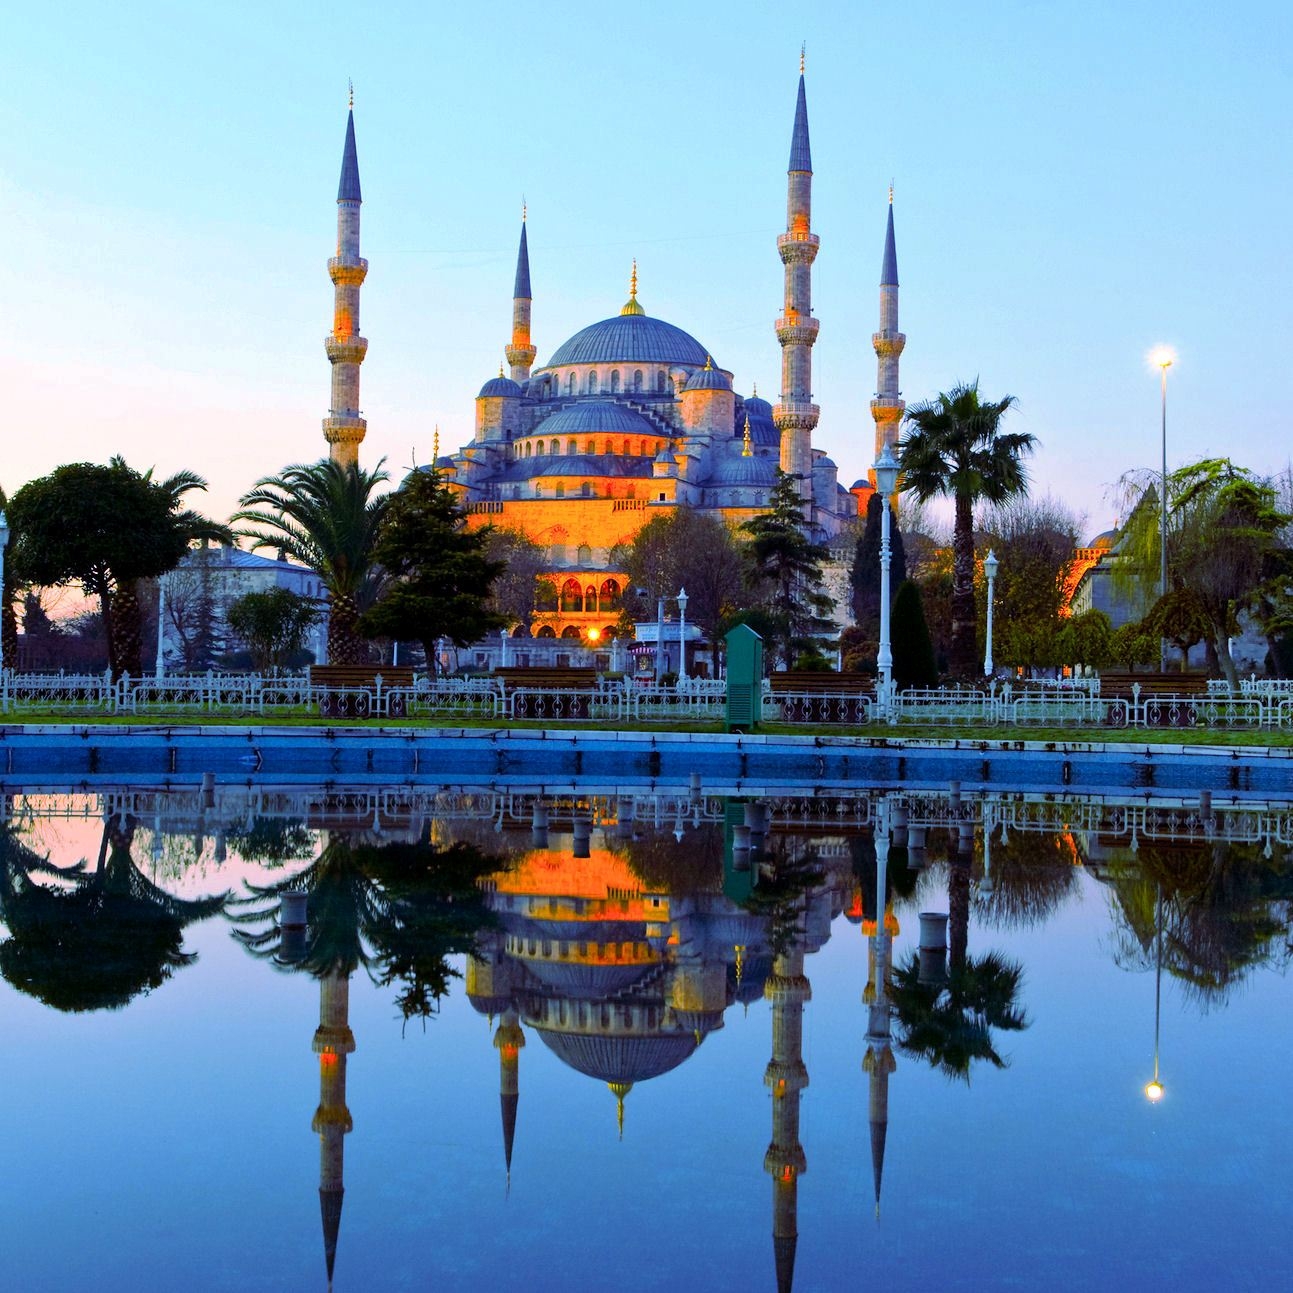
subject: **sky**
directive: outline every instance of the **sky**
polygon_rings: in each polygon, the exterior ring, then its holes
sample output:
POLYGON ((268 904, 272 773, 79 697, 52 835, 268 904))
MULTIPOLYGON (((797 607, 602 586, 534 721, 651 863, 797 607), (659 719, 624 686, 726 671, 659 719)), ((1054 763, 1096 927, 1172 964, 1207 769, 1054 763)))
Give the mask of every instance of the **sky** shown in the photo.
POLYGON ((1038 437, 1031 487, 1079 512, 1092 535, 1117 519, 1112 486, 1123 471, 1159 463, 1160 381, 1145 356, 1159 342, 1176 347, 1168 394, 1168 466, 1221 452, 1264 474, 1289 462, 1288 357, 1293 348, 1293 255, 1290 251, 1293 6, 1280 3, 817 3, 490 4, 118 4, 24 5, 7 16, 0 178, 0 301, 4 302, 0 379, 11 409, 0 435, 0 486, 9 491, 64 462, 123 456, 136 467, 200 472, 211 484, 203 505, 223 518, 256 479, 326 452, 319 424, 329 405, 330 280, 348 79, 353 79, 368 279, 362 291, 364 466, 426 463, 438 423, 444 452, 471 438, 476 390, 496 372, 507 340, 521 202, 527 200, 538 365, 580 327, 619 312, 636 255, 643 307, 696 336, 744 392, 776 398, 785 178, 801 42, 805 42, 819 256, 814 271, 814 388, 823 415, 813 441, 836 459, 844 485, 865 474, 873 454, 874 332, 888 185, 894 182, 905 397, 910 404, 977 377, 985 396, 1019 398, 1006 426, 1038 437))

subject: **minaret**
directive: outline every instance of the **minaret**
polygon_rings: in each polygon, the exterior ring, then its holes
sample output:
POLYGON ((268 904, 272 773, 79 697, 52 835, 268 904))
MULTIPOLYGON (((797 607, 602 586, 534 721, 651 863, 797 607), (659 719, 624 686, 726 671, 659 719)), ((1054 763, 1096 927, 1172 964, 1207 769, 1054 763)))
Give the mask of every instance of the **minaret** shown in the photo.
POLYGON ((507 1185, 510 1190, 510 1174, 519 1098, 519 1051, 526 1044, 517 1009, 510 1004, 504 1011, 493 1041, 500 1058, 500 1098, 507 1185))
POLYGON ((876 920, 864 922, 864 930, 869 925, 870 977, 863 999, 868 1008, 867 1048, 862 1067, 869 1077, 869 1126, 876 1218, 879 1219, 884 1155, 887 1135, 889 1076, 897 1069, 892 1047, 892 1011, 889 995, 893 938, 898 924, 887 904, 887 870, 890 841, 889 809, 885 804, 876 827, 876 920))
POLYGON ((352 1119, 346 1104, 346 1059, 355 1049, 354 1037, 348 1022, 349 977, 335 969, 320 979, 320 1022, 313 1039, 313 1050, 320 1058, 320 1099, 311 1127, 320 1137, 321 1156, 319 1192, 328 1286, 331 1290, 344 1193, 344 1136, 352 1130, 352 1119))
POLYGON ((785 269, 783 314, 776 320, 776 333, 782 348, 782 386, 780 402, 773 408, 773 420, 780 433, 780 466, 783 471, 797 478, 800 496, 807 504, 812 502, 811 434, 819 419, 819 408, 812 403, 811 349, 817 337, 819 323, 811 314, 811 268, 819 249, 819 238, 811 232, 811 189, 812 175, 804 75, 804 60, 801 52, 799 84, 788 170, 787 231, 776 240, 785 269))
POLYGON ((514 285, 511 344, 505 350, 512 380, 518 383, 528 380, 537 351, 531 342, 531 312, 532 302, 528 254, 526 208, 523 202, 522 224, 514 285))
POLYGON ((765 1071, 765 1082, 773 1095, 772 1140, 765 1155, 764 1168, 773 1178, 773 1243, 778 1293, 791 1293, 797 1242, 797 1180, 806 1170, 806 1159, 799 1137, 801 1093, 810 1080, 802 1058, 802 1020, 804 1004, 811 999, 811 987, 803 972, 804 952, 798 947, 776 957, 770 976, 765 983, 764 996, 771 1002, 773 1055, 765 1071))
POLYGON ((334 285, 334 318, 332 331, 324 342, 332 368, 331 405, 328 417, 323 420, 323 433, 329 444, 331 460, 344 467, 358 464, 358 447, 367 430, 359 409, 359 376, 368 341, 359 334, 360 289, 367 274, 368 262, 360 256, 360 210, 362 202, 354 129, 352 89, 337 200, 338 212, 336 255, 328 262, 329 275, 334 285))
POLYGON ((905 346, 905 335, 899 331, 898 308, 899 291, 893 217, 893 188, 891 184, 889 191, 889 209, 880 283, 880 325, 872 340, 878 362, 876 395, 871 402, 871 411, 875 424, 875 459, 879 457, 886 444, 897 454, 899 428, 906 406, 900 394, 899 379, 899 360, 905 346))

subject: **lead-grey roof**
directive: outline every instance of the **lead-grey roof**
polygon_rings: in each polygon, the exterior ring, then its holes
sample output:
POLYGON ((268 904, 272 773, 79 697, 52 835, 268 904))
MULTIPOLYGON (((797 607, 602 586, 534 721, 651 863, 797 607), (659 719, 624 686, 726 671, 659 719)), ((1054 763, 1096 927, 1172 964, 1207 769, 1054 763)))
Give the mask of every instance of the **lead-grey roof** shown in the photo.
POLYGON ((503 397, 510 398, 519 398, 522 393, 520 385, 505 376, 500 375, 490 379, 481 388, 477 398, 503 397))
POLYGON ((731 455, 720 459, 710 474, 702 483, 706 485, 723 486, 771 486, 776 482, 777 467, 771 458, 754 455, 731 455))
POLYGON ((659 435, 660 431, 645 418, 630 409, 608 399, 582 402, 562 409, 534 427, 532 434, 537 436, 552 435, 575 435, 605 433, 639 435, 659 435))
POLYGON ((888 216, 880 286, 898 286, 899 282, 897 269, 893 211, 892 203, 889 204, 888 216))
POLYGON ((800 171, 811 173, 812 169, 806 103, 805 80, 801 72, 798 85, 798 91, 788 170, 791 172, 800 171))
POLYGON ((686 383, 684 389, 689 391, 702 390, 732 390, 732 384, 729 378, 720 370, 712 367, 697 370, 686 383))
POLYGON ((354 127, 353 109, 348 117, 337 200, 361 202, 362 198, 358 166, 354 127))
POLYGON ((490 480, 506 483, 517 483, 541 477, 630 477, 649 478, 652 473, 652 459, 645 456, 609 454, 559 454, 528 457, 511 462, 490 480))
POLYGON ((676 364, 704 366, 709 353, 696 339, 672 324, 644 315, 629 314, 615 316, 595 323, 581 330, 559 347, 546 367, 557 367, 570 364, 641 363, 676 364))

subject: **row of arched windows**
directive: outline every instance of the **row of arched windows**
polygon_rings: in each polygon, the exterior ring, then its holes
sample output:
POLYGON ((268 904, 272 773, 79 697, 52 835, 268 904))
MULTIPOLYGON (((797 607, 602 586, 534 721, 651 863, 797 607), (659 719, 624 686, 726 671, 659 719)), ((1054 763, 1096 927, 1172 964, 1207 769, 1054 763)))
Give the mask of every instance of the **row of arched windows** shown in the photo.
MULTIPOLYGON (((517 457, 555 456, 562 453, 561 441, 557 438, 546 440, 540 437, 516 446, 517 457)), ((618 454, 625 456, 646 456, 652 454, 654 448, 647 439, 631 440, 622 438, 618 443, 618 454)), ((571 438, 566 441, 564 453, 574 456, 580 452, 578 440, 571 438)), ((617 452, 615 441, 607 439, 602 442, 602 453, 609 455, 617 452)), ((590 455, 597 453, 597 440, 589 439, 584 442, 584 453, 590 455)))
POLYGON ((578 579, 566 579, 561 589, 559 609, 565 613, 615 611, 620 607, 621 590, 615 579, 607 579, 598 587, 591 584, 584 586, 578 579))
MULTIPOLYGON (((557 637, 556 630, 550 625, 545 624, 537 627, 532 632, 523 625, 519 625, 510 633, 513 639, 535 638, 542 639, 552 639, 557 637)), ((607 625, 596 629, 596 641, 609 642, 618 636, 614 625, 607 625)), ((574 625, 568 625, 560 634, 561 638, 569 640, 580 639, 585 636, 585 629, 574 625)))
MULTIPOLYGON (((627 379, 623 379, 620 370, 612 369, 604 386, 601 382, 599 373, 595 370, 589 370, 582 380, 574 370, 567 372, 563 384, 559 376, 549 376, 545 378, 544 398, 550 398, 561 394, 564 385, 564 394, 568 397, 579 395, 619 394, 622 390, 634 393, 642 393, 648 389, 647 378, 641 369, 635 369, 627 379)), ((667 393, 669 389, 669 379, 665 369, 657 369, 655 376, 655 393, 667 393)))

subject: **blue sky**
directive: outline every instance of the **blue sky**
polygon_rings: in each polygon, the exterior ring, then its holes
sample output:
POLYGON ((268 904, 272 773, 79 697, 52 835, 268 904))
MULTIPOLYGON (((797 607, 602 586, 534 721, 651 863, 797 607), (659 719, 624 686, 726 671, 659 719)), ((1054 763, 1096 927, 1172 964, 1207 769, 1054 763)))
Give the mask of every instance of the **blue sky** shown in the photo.
POLYGON ((1019 396, 1014 425, 1040 437, 1033 484, 1087 514, 1092 533, 1115 517, 1106 489, 1124 469, 1158 461, 1158 383, 1144 356, 1159 341, 1179 350, 1169 389, 1169 463, 1222 451, 1263 472, 1282 470, 1290 456, 1286 378, 1293 341, 1289 224, 1292 10, 1286 5, 1125 4, 685 5, 666 1, 646 6, 249 5, 29 5, 6 18, 5 139, 0 152, 0 298, 6 307, 0 373, 12 407, 0 457, 0 483, 10 490, 61 462, 123 453, 135 465, 195 469, 211 480, 210 509, 223 514, 256 477, 322 454, 331 294, 324 263, 332 251, 347 77, 354 77, 369 278, 363 292, 365 464, 426 462, 437 422, 446 448, 469 438, 476 390, 497 368, 510 326, 510 293, 522 193, 529 202, 535 337, 540 363, 574 330, 619 310, 636 255, 645 309, 695 334, 742 390, 775 396, 785 176, 800 41, 806 39, 817 233, 815 387, 823 418, 815 441, 835 457, 846 485, 870 464, 878 280, 888 181, 895 180, 906 398, 912 402, 979 375, 985 394, 1019 396))

